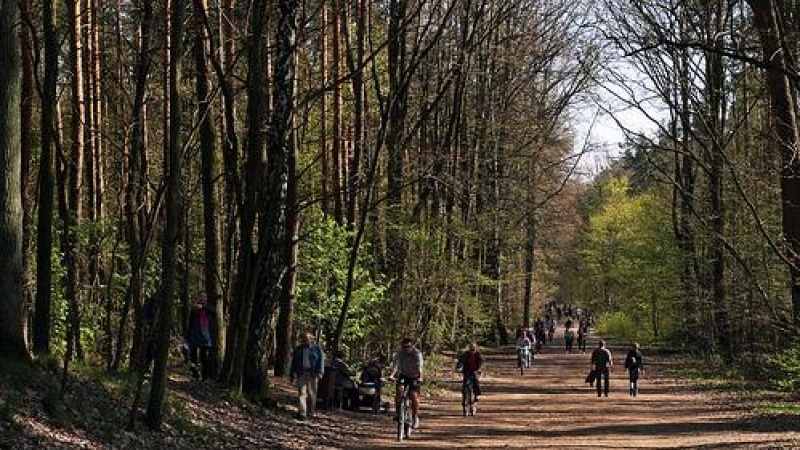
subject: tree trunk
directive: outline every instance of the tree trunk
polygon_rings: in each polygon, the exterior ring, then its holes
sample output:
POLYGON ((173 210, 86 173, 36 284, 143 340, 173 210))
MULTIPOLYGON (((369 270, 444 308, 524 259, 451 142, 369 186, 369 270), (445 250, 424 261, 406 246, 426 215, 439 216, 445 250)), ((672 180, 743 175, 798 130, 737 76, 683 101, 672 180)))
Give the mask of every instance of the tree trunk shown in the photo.
POLYGON ((3 62, 0 66, 0 178, 6 181, 0 184, 0 247, 4 249, 0 254, 0 353, 27 360, 29 356, 27 344, 27 308, 24 301, 23 286, 24 277, 22 252, 23 218, 21 190, 21 142, 19 109, 21 98, 21 77, 20 44, 18 32, 19 20, 19 8, 17 0, 0 0, 0 52, 3 56, 3 62))
POLYGON ((183 53, 183 0, 171 0, 167 3, 168 19, 169 87, 169 114, 168 143, 164 157, 164 175, 166 179, 165 203, 166 221, 162 246, 162 270, 156 329, 157 336, 152 385, 147 410, 147 424, 152 429, 160 429, 163 421, 163 408, 166 392, 170 334, 172 327, 173 300, 178 266, 177 253, 182 227, 181 221, 183 209, 181 203, 181 155, 182 151, 181 128, 181 107, 180 88, 181 64, 183 53))
POLYGON ((20 0, 20 10, 23 26, 18 27, 21 46, 21 63, 22 75, 20 113, 21 129, 21 188, 23 215, 23 258, 24 276, 23 291, 26 304, 31 304, 31 283, 30 252, 32 236, 32 228, 29 223, 34 203, 35 194, 31 188, 31 163, 33 159, 33 109, 35 89, 34 77, 32 28, 28 25, 32 23, 31 10, 31 0, 20 0))
MULTIPOLYGON (((242 389, 243 377, 253 305, 259 262, 254 250, 253 234, 255 229, 257 209, 260 205, 259 198, 261 194, 265 137, 264 132, 268 99, 266 87, 266 67, 263 41, 266 25, 266 2, 257 2, 253 5, 249 22, 247 52, 247 62, 248 66, 246 86, 248 102, 247 109, 247 145, 245 165, 245 187, 238 213, 240 217, 240 236, 238 254, 238 268, 234 282, 229 324, 226 335, 226 351, 221 378, 234 393, 240 393, 242 389)), ((263 248, 259 244, 258 251, 263 252, 263 248)))
POLYGON ((260 231, 259 253, 265 252, 263 272, 259 284, 259 290, 254 302, 243 383, 244 390, 257 401, 268 397, 267 359, 270 353, 266 343, 273 330, 271 326, 275 309, 279 306, 286 282, 287 268, 287 219, 288 207, 287 200, 289 165, 294 159, 289 156, 294 154, 294 103, 296 24, 297 0, 279 0, 276 36, 275 78, 273 87, 274 107, 272 122, 272 138, 269 144, 268 162, 262 207, 266 210, 263 227, 260 231))
POLYGON ((403 297, 404 288, 403 283, 407 246, 403 233, 403 189, 405 173, 404 163, 405 149, 402 143, 404 130, 406 124, 408 87, 405 81, 406 71, 406 49, 407 31, 405 25, 407 0, 391 0, 389 4, 388 57, 389 85, 388 102, 389 114, 386 140, 387 154, 387 187, 386 218, 387 224, 386 237, 387 259, 385 268, 389 279, 393 280, 388 294, 393 304, 398 305, 402 311, 407 306, 403 297))
MULTIPOLYGON (((84 83, 84 158, 86 162, 85 182, 87 193, 87 216, 91 225, 89 229, 87 286, 89 290, 89 299, 92 304, 98 306, 103 304, 103 279, 101 244, 103 236, 103 198, 101 144, 100 57, 99 28, 99 17, 102 7, 98 0, 89 0, 87 4, 86 48, 84 53, 86 77, 84 83)), ((107 363, 111 363, 111 335, 106 335, 100 340, 104 347, 102 352, 107 358, 107 363)), ((102 317, 103 322, 110 321, 111 317, 102 317)), ((104 326, 104 330, 109 328, 104 326)))
POLYGON ((44 47, 44 78, 42 86, 42 97, 40 121, 41 135, 41 149, 38 184, 37 251, 37 265, 36 292, 33 327, 33 346, 35 354, 45 354, 50 353, 52 296, 52 237, 54 202, 53 150, 55 138, 55 117, 58 70, 59 44, 56 28, 55 0, 44 0, 42 4, 44 47))
POLYGON ((338 224, 343 224, 345 220, 344 211, 345 207, 344 170, 346 160, 342 146, 342 94, 340 78, 341 62, 341 52, 342 0, 333 0, 334 10, 332 16, 333 21, 331 38, 332 46, 331 79, 333 86, 333 105, 332 146, 333 178, 332 187, 334 198, 334 216, 338 224))
POLYGON ((117 342, 115 356, 111 366, 111 370, 116 370, 122 362, 123 355, 127 349, 127 334, 129 313, 132 306, 134 317, 134 334, 129 363, 132 369, 139 369, 141 364, 143 333, 143 326, 140 313, 143 302, 144 274, 147 251, 149 244, 147 237, 149 228, 147 216, 147 184, 148 178, 146 144, 146 103, 147 83, 152 62, 151 53, 151 31, 153 23, 153 10, 151 2, 144 2, 141 13, 139 29, 139 41, 135 71, 135 80, 131 126, 131 142, 128 154, 125 207, 126 232, 131 268, 131 275, 117 334, 117 342))
POLYGON ((62 247, 65 272, 65 288, 64 295, 67 306, 67 346, 64 368, 66 376, 69 362, 74 356, 81 360, 83 355, 80 337, 80 281, 79 240, 78 229, 82 221, 82 181, 84 158, 84 84, 82 24, 82 16, 80 8, 80 0, 66 0, 70 54, 69 63, 71 79, 70 150, 60 188, 63 192, 60 210, 63 229, 62 247))
POLYGON ((287 252, 285 264, 287 269, 286 278, 281 296, 276 335, 276 348, 274 370, 275 376, 282 376, 286 375, 290 362, 294 332, 294 312, 296 299, 297 279, 297 268, 299 244, 300 207, 298 198, 297 159, 297 146, 295 142, 288 156, 287 196, 286 243, 287 252))
POLYGON ((358 201, 363 180, 362 173, 362 155, 365 141, 366 96, 364 78, 364 67, 367 11, 366 6, 366 0, 357 0, 355 4, 356 24, 356 59, 348 58, 352 77, 352 86, 354 98, 353 150, 348 173, 348 179, 347 226, 352 230, 355 226, 358 201))
POLYGON ((329 39, 328 30, 330 26, 329 21, 330 16, 328 2, 322 2, 320 9, 320 33, 319 37, 320 55, 320 85, 326 90, 320 96, 320 122, 321 176, 321 200, 322 204, 321 208, 324 215, 327 216, 332 213, 331 204, 332 206, 331 171, 331 158, 329 153, 328 140, 329 121, 328 116, 328 99, 327 86, 329 81, 328 70, 329 72, 328 39, 329 39))
POLYGON ((535 258, 536 224, 534 211, 529 211, 527 215, 526 222, 525 255, 524 254, 525 266, 525 285, 523 305, 523 326, 528 329, 531 325, 531 307, 533 302, 535 258))
MULTIPOLYGON (((725 123, 724 72, 722 57, 719 53, 706 53, 707 67, 706 81, 708 111, 706 122, 708 128, 707 157, 710 210, 710 222, 712 235, 710 284, 712 297, 711 309, 715 328, 716 342, 718 349, 726 360, 730 360, 733 350, 731 344, 730 327, 726 302, 725 283, 725 269, 724 240, 725 222, 723 206, 723 187, 722 176, 724 168, 723 144, 725 123)), ((722 38, 724 32, 722 3, 718 1, 708 7, 715 9, 708 14, 713 22, 709 24, 709 37, 715 47, 722 49, 724 45, 722 38)))
POLYGON ((795 155, 800 140, 796 112, 797 93, 785 71, 795 71, 790 62, 792 57, 784 51, 785 38, 782 34, 779 24, 780 11, 778 2, 771 0, 747 0, 754 13, 754 22, 759 34, 764 58, 772 67, 766 70, 766 83, 770 99, 772 133, 770 137, 771 143, 779 149, 782 165, 781 177, 782 229, 788 257, 791 262, 789 269, 790 274, 793 323, 795 327, 800 327, 800 160, 795 155))
MULTIPOLYGON (((685 342, 695 342, 699 331, 697 314, 699 299, 697 294, 698 270, 697 254, 695 240, 695 231, 690 218, 694 210, 695 184, 694 156, 690 150, 691 141, 692 115, 690 107, 689 65, 690 61, 687 49, 682 49, 679 55, 679 62, 676 66, 678 83, 676 87, 676 104, 680 104, 679 116, 673 125, 673 133, 676 137, 675 166, 675 178, 677 182, 673 196, 674 232, 680 252, 681 273, 680 277, 683 302, 682 327, 685 333, 685 342), (678 138, 678 129, 681 130, 678 138)), ((681 37, 685 36, 685 26, 681 21, 681 37)))
POLYGON ((208 73, 207 55, 210 50, 209 38, 204 26, 205 0, 194 0, 195 40, 196 89, 201 121, 200 128, 201 175, 203 195, 204 239, 204 283, 209 305, 214 309, 216 323, 214 341, 218 351, 213 352, 213 367, 219 367, 222 349, 219 345, 224 335, 224 321, 225 313, 223 308, 222 293, 220 278, 220 251, 218 211, 216 188, 218 151, 214 120, 214 111, 208 73))

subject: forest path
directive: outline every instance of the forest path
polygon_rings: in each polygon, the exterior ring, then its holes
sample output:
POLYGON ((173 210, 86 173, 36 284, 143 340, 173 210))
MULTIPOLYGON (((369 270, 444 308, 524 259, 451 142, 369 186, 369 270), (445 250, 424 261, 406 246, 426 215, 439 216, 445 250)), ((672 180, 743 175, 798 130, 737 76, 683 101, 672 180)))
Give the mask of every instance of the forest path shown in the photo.
POLYGON ((554 342, 545 346, 535 359, 532 369, 520 375, 515 363, 515 352, 512 347, 484 350, 485 362, 482 383, 484 394, 480 400, 478 414, 473 417, 462 418, 460 402, 460 380, 457 374, 447 381, 447 391, 444 395, 425 398, 420 416, 421 426, 408 441, 396 442, 394 425, 387 416, 361 429, 353 448, 403 448, 426 449, 459 448, 559 448, 800 448, 800 432, 786 430, 765 420, 753 420, 735 401, 725 401, 724 396, 692 388, 685 384, 661 377, 664 362, 645 356, 647 375, 640 382, 639 397, 629 397, 627 375, 622 363, 626 351, 624 347, 611 347, 615 363, 611 373, 611 391, 608 398, 599 398, 584 380, 589 367, 590 352, 597 339, 590 338, 586 354, 565 354, 560 329, 554 342))

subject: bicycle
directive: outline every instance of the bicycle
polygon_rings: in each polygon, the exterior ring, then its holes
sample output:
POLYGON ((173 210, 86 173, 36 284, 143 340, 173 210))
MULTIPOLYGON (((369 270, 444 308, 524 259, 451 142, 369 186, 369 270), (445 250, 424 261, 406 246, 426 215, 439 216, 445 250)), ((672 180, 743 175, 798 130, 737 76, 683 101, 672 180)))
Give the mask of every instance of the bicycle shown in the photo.
POLYGON ((462 412, 465 418, 468 414, 473 417, 477 412, 477 406, 474 388, 474 381, 473 376, 477 377, 479 373, 477 372, 472 375, 463 374, 462 389, 462 412))
POLYGON ((517 364, 521 375, 524 375, 524 368, 530 368, 531 363, 530 356, 530 347, 518 347, 517 364))
POLYGON ((409 392, 414 384, 414 380, 402 377, 398 379, 397 388, 402 390, 401 397, 397 412, 397 440, 409 439, 411 436, 413 428, 413 419, 410 401, 410 396, 409 392))

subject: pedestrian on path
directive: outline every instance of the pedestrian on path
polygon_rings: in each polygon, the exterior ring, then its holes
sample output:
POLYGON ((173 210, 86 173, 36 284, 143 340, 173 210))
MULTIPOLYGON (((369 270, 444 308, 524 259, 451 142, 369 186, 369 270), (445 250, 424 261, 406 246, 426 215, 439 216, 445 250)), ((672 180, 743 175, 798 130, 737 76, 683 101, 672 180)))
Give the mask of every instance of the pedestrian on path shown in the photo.
POLYGON ((578 348, 582 355, 586 352, 586 344, 588 332, 588 326, 584 320, 581 320, 578 325, 577 336, 578 344, 578 348))
POLYGON ((609 390, 609 374, 610 368, 613 364, 611 352, 605 346, 604 340, 599 340, 596 349, 592 352, 591 359, 591 364, 595 377, 597 397, 601 397, 601 392, 608 398, 609 390), (601 377, 603 382, 601 387, 601 377))
POLYGON ((641 372, 643 372, 643 360, 639 345, 640 344, 633 342, 628 352, 624 363, 629 375, 629 395, 635 397, 638 395, 638 379, 641 372))
POLYGON ((565 325, 564 337, 565 341, 565 352, 570 355, 573 351, 573 345, 575 337, 575 333, 572 327, 572 321, 568 320, 565 325))
POLYGON ((297 416, 300 420, 308 417, 315 418, 316 403, 318 383, 322 377, 324 372, 324 355, 320 347, 314 344, 314 336, 309 332, 303 333, 302 343, 294 349, 291 362, 290 373, 290 381, 294 382, 297 388, 298 398, 298 411, 297 416))
POLYGON ((190 310, 186 335, 186 341, 188 349, 192 377, 196 380, 213 378, 216 370, 212 367, 214 359, 212 355, 219 343, 215 342, 216 330, 216 313, 208 304, 206 292, 199 292, 196 305, 190 310))

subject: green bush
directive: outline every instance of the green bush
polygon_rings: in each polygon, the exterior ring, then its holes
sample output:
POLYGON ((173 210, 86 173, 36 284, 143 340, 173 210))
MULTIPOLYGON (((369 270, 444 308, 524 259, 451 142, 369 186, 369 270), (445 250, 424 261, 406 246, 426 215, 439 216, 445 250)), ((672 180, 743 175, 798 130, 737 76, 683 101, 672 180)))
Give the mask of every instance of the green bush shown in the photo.
POLYGON ((800 394, 800 351, 796 348, 789 348, 769 359, 769 364, 774 369, 776 377, 775 380, 776 387, 794 394, 800 394))
POLYGON ((637 341, 640 337, 638 331, 640 328, 633 319, 623 312, 615 312, 601 315, 597 321, 596 327, 599 334, 605 337, 628 341, 637 341))

